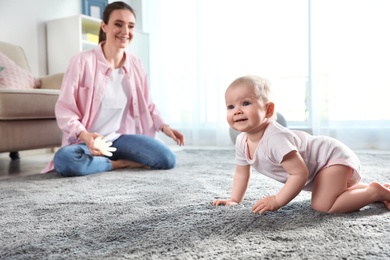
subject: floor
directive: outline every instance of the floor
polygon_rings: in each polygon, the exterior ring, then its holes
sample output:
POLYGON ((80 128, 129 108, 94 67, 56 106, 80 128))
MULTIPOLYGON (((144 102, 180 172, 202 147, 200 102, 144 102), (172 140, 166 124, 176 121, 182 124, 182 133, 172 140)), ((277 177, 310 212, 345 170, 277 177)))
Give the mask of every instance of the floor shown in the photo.
POLYGON ((16 160, 10 160, 8 153, 0 153, 0 180, 2 180, 37 174, 40 174, 40 172, 52 158, 54 154, 45 150, 34 150, 32 151, 20 152, 20 159, 16 160))
MULTIPOLYGON (((16 160, 11 160, 8 153, 0 153, 0 180, 3 180, 25 176, 40 174, 41 170, 50 162, 54 155, 55 154, 46 149, 37 150, 25 151, 20 152, 20 159, 16 160)), ((185 148, 174 145, 169 147, 174 151, 178 151, 184 149, 233 149, 233 147, 213 147, 203 146, 199 147, 195 146, 186 146, 185 148)))

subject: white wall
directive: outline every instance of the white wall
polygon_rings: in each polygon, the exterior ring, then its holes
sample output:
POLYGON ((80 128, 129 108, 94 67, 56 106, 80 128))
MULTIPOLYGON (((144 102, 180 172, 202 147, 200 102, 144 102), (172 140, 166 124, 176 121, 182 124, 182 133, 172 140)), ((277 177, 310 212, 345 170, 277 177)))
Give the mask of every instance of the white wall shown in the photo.
MULTIPOLYGON (((47 68, 46 37, 46 21, 81 14, 81 0, 0 0, 0 40, 21 46, 25 52, 31 69, 34 75, 38 76, 47 75, 47 68)), ((141 14, 142 16, 141 3, 142 0, 124 0, 128 3, 136 10, 137 16, 137 21, 142 26, 141 14)), ((109 3, 114 1, 108 1, 109 3)))
POLYGON ((47 74, 46 41, 46 29, 45 22, 54 19, 69 16, 81 14, 81 5, 80 0, 67 0, 63 1, 49 0, 0 0, 0 29, 0 40, 21 46, 25 52, 31 69, 34 74, 38 76, 47 74))

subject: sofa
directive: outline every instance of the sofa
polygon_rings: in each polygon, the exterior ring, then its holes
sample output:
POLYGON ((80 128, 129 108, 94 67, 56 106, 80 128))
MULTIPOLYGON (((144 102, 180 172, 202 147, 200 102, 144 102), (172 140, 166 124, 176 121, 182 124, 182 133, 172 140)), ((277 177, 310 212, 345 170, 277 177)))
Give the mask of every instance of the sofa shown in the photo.
POLYGON ((22 48, 13 44, 0 41, 0 153, 9 153, 11 159, 19 159, 19 151, 36 149, 51 148, 57 147, 61 145, 62 134, 56 122, 54 111, 55 104, 58 98, 63 75, 62 73, 40 77, 35 77, 31 72, 24 52, 22 48))

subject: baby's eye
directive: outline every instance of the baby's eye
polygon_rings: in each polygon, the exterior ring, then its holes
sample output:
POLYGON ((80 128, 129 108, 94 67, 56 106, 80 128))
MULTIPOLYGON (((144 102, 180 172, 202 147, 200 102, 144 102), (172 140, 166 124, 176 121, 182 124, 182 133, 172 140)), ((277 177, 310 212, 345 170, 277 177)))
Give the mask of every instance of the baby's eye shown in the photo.
POLYGON ((227 108, 229 110, 234 109, 234 106, 232 105, 228 105, 227 108))
POLYGON ((245 101, 243 102, 243 106, 247 106, 251 104, 249 103, 251 102, 245 101))

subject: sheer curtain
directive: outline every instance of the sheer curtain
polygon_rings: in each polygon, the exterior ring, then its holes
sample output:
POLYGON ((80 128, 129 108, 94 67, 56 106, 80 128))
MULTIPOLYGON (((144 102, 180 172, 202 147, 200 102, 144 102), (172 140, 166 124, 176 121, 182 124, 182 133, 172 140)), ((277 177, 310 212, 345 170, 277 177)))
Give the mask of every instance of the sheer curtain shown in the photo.
POLYGON ((387 34, 390 17, 386 16, 390 6, 386 0, 318 0, 314 1, 302 0, 212 0, 143 0, 143 27, 150 36, 150 84, 153 97, 163 116, 172 126, 183 131, 189 145, 233 146, 229 135, 224 98, 225 88, 237 77, 248 74, 257 74, 270 79, 274 86, 276 99, 276 108, 286 119, 290 128, 301 129, 317 134, 324 134, 336 137, 356 148, 381 148, 390 149, 389 134, 390 111, 385 105, 390 96, 390 79, 386 77, 389 73, 390 44, 387 34))
POLYGON ((333 136, 345 142, 353 148, 366 149, 390 149, 390 111, 389 107, 390 95, 390 39, 388 35, 390 23, 390 2, 385 0, 345 0, 341 1, 333 0, 311 1, 310 11, 312 68, 311 72, 312 84, 311 88, 316 91, 311 100, 315 100, 312 111, 314 124, 313 129, 315 133, 321 133, 333 136))

